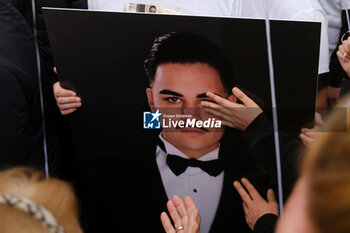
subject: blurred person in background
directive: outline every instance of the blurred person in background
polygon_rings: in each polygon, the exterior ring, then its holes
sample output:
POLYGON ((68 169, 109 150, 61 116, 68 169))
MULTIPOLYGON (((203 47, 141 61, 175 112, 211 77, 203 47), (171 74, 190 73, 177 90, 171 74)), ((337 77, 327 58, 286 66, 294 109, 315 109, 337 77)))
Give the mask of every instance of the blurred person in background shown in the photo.
POLYGON ((346 0, 319 0, 319 1, 325 12, 327 16, 328 22, 329 53, 330 64, 329 67, 330 70, 327 91, 328 106, 332 107, 338 101, 339 97, 344 96, 348 92, 349 88, 349 83, 348 78, 341 66, 337 58, 336 53, 338 49, 338 45, 342 44, 342 37, 348 30, 348 25, 346 16, 346 12, 350 7, 350 1, 346 0))
POLYGON ((350 37, 347 38, 347 39, 343 41, 341 45, 339 46, 337 51, 336 54, 340 64, 341 64, 342 68, 346 74, 349 79, 350 77, 350 37))
POLYGON ((350 225, 349 221, 350 215, 350 148, 349 144, 350 138, 350 120, 349 116, 350 112, 350 95, 341 100, 337 106, 340 108, 333 112, 325 122, 323 130, 325 133, 320 136, 306 153, 303 161, 302 174, 292 194, 285 207, 285 212, 277 226, 276 233, 287 233, 291 232, 308 233, 343 233, 350 231, 350 225))
MULTIPOLYGON (((31 0, 8 0, 22 15, 32 31, 35 29, 37 33, 37 40, 39 49, 41 73, 41 82, 43 98, 47 148, 50 165, 50 174, 54 175, 67 180, 74 180, 74 172, 75 160, 68 122, 60 113, 57 109, 56 102, 53 93, 53 84, 58 81, 57 75, 54 71, 54 62, 50 44, 43 16, 42 7, 73 8, 87 8, 87 0, 52 0, 48 1, 42 0, 35 0, 35 14, 36 25, 34 25, 32 2, 31 0)), ((36 62, 36 57, 31 58, 36 62)))
POLYGON ((83 233, 79 223, 79 209, 78 201, 74 193, 73 187, 66 182, 55 178, 46 178, 44 173, 33 168, 27 167, 16 167, 0 172, 0 231, 3 233, 19 233, 23 232, 34 233, 83 233))
POLYGON ((0 166, 4 167, 10 165, 29 164, 40 168, 44 168, 43 135, 38 76, 35 48, 35 41, 32 32, 22 16, 19 13, 7 0, 0 0, 0 44, 2 45, 0 51, 0 153, 0 166))

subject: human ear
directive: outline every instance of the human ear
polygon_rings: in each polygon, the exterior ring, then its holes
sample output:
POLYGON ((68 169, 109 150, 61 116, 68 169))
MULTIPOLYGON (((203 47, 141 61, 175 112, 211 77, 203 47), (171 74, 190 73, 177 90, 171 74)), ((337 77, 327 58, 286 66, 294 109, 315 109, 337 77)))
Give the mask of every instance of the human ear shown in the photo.
POLYGON ((152 89, 151 88, 147 88, 146 90, 147 100, 148 98, 148 103, 152 111, 155 111, 156 109, 154 104, 153 93, 152 89))

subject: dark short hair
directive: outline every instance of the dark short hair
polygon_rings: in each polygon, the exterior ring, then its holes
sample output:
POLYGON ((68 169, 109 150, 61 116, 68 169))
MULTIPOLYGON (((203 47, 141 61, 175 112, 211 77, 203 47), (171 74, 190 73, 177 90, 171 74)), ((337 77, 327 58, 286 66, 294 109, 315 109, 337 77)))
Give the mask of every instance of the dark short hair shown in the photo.
POLYGON ((162 64, 171 63, 188 64, 201 63, 206 64, 218 71, 221 80, 226 90, 230 93, 231 89, 234 85, 232 67, 230 61, 224 54, 220 47, 202 36, 190 33, 172 32, 156 38, 151 49, 148 54, 144 62, 144 67, 150 83, 154 80, 157 67, 162 64))

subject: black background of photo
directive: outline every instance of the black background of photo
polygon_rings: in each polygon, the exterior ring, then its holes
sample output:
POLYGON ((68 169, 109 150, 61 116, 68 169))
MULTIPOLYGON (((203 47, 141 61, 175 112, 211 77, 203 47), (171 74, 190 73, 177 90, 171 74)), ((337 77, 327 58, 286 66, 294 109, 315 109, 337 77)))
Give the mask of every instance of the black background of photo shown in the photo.
MULTIPOLYGON (((267 53, 267 46, 264 20, 228 18, 181 16, 106 12, 55 10, 45 9, 44 13, 56 64, 62 86, 74 90, 82 97, 83 107, 72 116, 72 123, 79 132, 83 128, 86 136, 104 137, 100 146, 115 145, 115 138, 122 133, 129 144, 129 136, 141 135, 145 133, 143 129, 142 112, 148 109, 145 92, 148 82, 143 66, 144 58, 151 47, 155 37, 171 32, 189 32, 204 36, 221 47, 232 62, 235 82, 263 107, 268 108, 266 112, 270 115, 271 100, 267 53)), ((279 116, 279 127, 289 132, 297 132, 302 126, 309 125, 314 116, 315 106, 320 28, 320 23, 308 22, 280 21, 272 20, 271 25, 271 32, 277 104, 281 112, 279 116)))
MULTIPOLYGON (((143 62, 156 37, 171 32, 189 32, 203 36, 220 46, 232 62, 235 83, 259 104, 271 118, 271 101, 265 21, 260 19, 247 19, 164 15, 49 9, 43 9, 45 20, 61 85, 66 88, 76 91, 82 98, 83 106, 69 117, 72 135, 81 171, 84 176, 82 180, 87 188, 103 169, 112 169, 119 156, 126 156, 125 151, 145 143, 153 138, 157 131, 143 129, 143 111, 149 110, 146 97, 145 90, 148 86, 148 81, 143 68, 143 62)), ((279 125, 280 129, 295 135, 304 126, 312 127, 312 121, 314 117, 316 97, 320 30, 322 24, 313 22, 278 21, 271 20, 271 34, 279 125)), ((95 186, 84 190, 88 195, 87 202, 94 201, 95 186)), ((99 217, 95 210, 89 209, 91 219, 99 217)))

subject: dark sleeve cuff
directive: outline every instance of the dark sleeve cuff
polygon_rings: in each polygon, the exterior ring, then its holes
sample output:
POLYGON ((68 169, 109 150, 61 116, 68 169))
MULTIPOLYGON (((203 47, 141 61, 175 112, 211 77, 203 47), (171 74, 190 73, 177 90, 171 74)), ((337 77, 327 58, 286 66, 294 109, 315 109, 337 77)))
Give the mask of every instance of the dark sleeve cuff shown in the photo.
POLYGON ((331 77, 330 78, 330 73, 328 72, 326 73, 320 74, 318 77, 318 90, 319 90, 327 86, 328 86, 331 81, 330 79, 331 77))
POLYGON ((258 219, 254 227, 254 233, 273 233, 274 231, 277 220, 278 217, 276 215, 272 214, 266 214, 264 215, 258 219))
POLYGON ((346 80, 347 78, 347 77, 346 73, 342 70, 334 71, 336 70, 331 70, 329 85, 330 86, 338 88, 341 87, 342 81, 342 80, 346 80))

